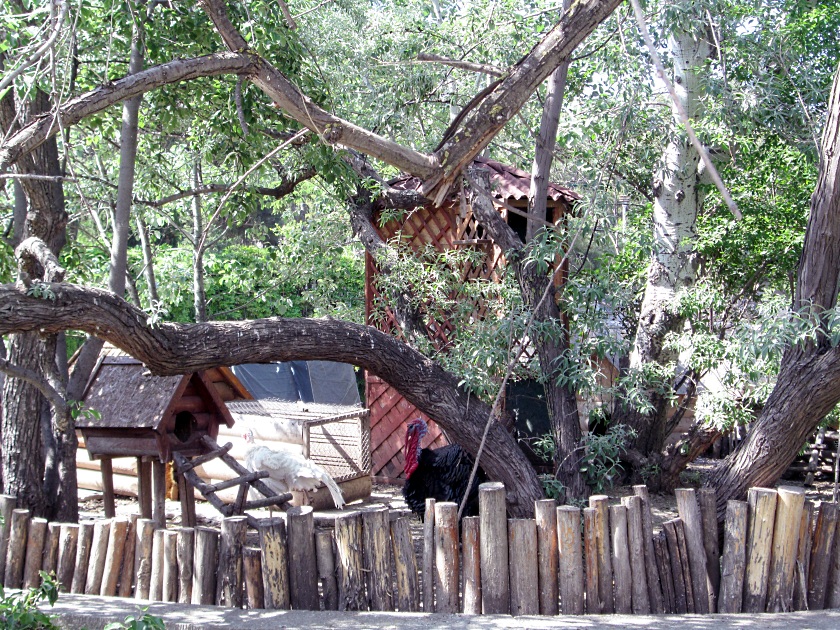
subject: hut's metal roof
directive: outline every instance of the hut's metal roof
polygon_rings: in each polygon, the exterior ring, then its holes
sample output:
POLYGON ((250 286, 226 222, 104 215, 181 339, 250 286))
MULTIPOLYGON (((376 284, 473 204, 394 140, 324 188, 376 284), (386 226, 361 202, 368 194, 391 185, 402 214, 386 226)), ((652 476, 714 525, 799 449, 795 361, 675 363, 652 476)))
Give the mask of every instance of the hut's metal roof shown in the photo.
MULTIPOLYGON (((527 199, 531 180, 531 175, 521 169, 479 156, 473 162, 490 170, 490 180, 494 197, 506 201, 527 199)), ((572 203, 581 199, 580 195, 574 191, 555 183, 549 182, 547 196, 552 201, 563 201, 567 203, 572 203)), ((399 190, 418 190, 423 182, 419 178, 405 175, 390 181, 391 186, 399 190)))
POLYGON ((88 386, 84 400, 85 408, 98 412, 99 418, 89 414, 83 414, 77 419, 76 426, 80 428, 156 428, 160 423, 169 403, 184 375, 164 377, 149 374, 140 361, 124 355, 106 355, 101 358, 101 362, 88 386))

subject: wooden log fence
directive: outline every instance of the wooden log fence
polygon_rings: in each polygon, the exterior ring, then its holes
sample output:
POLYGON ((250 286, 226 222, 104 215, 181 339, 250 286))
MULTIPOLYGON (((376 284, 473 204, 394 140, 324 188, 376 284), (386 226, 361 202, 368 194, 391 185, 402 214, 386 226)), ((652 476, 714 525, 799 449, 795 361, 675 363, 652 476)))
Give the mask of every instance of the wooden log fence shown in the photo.
POLYGON ((535 519, 507 519, 502 484, 488 483, 479 488, 480 515, 458 522, 456 504, 429 501, 424 533, 413 541, 408 516, 383 509, 342 514, 331 527, 316 527, 311 507, 293 508, 284 518, 262 519, 256 533, 248 533, 248 520, 241 516, 225 517, 219 530, 205 527, 160 530, 152 519, 118 517, 75 524, 47 522, 15 507, 13 497, 0 497, 0 511, 5 517, 0 533, 3 585, 8 588, 37 587, 38 571, 54 571, 63 591, 148 600, 247 608, 461 612, 466 614, 569 615, 616 613, 652 614, 782 612, 840 606, 840 537, 836 531, 840 514, 835 503, 822 503, 817 510, 800 488, 751 489, 748 502, 729 501, 723 526, 712 519, 716 499, 711 491, 678 490, 677 501, 680 517, 663 523, 660 531, 653 531, 647 488, 634 487, 634 495, 617 502, 597 495, 586 509, 543 501, 537 502, 535 519))

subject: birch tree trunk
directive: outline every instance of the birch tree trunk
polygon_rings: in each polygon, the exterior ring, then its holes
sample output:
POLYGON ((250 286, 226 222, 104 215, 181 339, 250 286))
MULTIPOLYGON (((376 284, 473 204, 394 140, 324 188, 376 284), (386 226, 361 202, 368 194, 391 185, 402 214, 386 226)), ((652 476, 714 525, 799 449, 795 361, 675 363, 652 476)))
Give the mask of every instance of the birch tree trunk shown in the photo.
MULTIPOLYGON (((677 359, 676 353, 664 347, 665 336, 682 329, 685 320, 673 308, 678 292, 694 286, 698 264, 696 220, 704 198, 698 190, 700 156, 685 134, 679 130, 679 116, 674 108, 675 128, 662 157, 662 165, 654 180, 654 207, 653 212, 654 248, 630 362, 630 370, 640 370, 649 365, 668 366, 677 359)), ((669 39, 669 47, 674 64, 674 83, 678 97, 691 119, 700 114, 699 68, 710 54, 710 46, 703 33, 675 31, 669 39)), ((633 447, 642 457, 657 456, 665 443, 668 406, 668 398, 650 386, 645 396, 648 409, 618 408, 613 421, 631 426, 637 433, 633 447)))

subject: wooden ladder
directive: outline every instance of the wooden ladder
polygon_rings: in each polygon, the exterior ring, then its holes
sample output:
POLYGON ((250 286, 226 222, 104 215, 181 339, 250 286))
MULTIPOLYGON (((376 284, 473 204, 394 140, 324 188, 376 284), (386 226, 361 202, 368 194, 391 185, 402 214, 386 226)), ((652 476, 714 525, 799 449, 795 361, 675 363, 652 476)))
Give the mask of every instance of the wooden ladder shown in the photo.
MULTIPOLYGON (((256 528, 259 520, 244 511, 271 506, 280 506, 282 510, 289 507, 284 505, 293 498, 291 493, 278 495, 260 480, 269 476, 268 471, 250 471, 228 454, 232 447, 232 442, 221 446, 209 436, 204 436, 200 439, 209 452, 190 459, 177 452, 173 454, 177 474, 182 476, 186 485, 195 487, 223 516, 246 515, 249 526, 256 528), (218 457, 237 474, 236 478, 214 484, 209 484, 203 481, 193 469, 218 457), (237 497, 233 504, 226 504, 216 495, 219 491, 239 485, 237 497), (248 501, 247 497, 251 487, 262 494, 264 498, 248 501)), ((191 511, 188 507, 182 519, 188 526, 195 526, 194 504, 191 511)), ((192 497, 191 488, 186 487, 187 494, 192 497)))

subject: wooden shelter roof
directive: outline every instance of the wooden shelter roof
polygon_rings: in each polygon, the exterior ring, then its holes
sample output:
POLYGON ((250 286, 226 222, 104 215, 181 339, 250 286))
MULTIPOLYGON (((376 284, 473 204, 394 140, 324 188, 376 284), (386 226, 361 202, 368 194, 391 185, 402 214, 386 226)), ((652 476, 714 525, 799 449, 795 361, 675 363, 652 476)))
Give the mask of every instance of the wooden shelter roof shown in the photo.
POLYGON ((79 417, 76 424, 77 428, 156 428, 160 421, 183 377, 182 375, 161 377, 148 374, 140 361, 128 356, 105 355, 102 359, 89 384, 84 400, 87 407, 99 413, 99 419, 86 413, 79 417))
MULTIPOLYGON (((490 180, 494 196, 504 201, 519 201, 528 197, 531 179, 531 174, 515 167, 479 156, 475 158, 474 163, 485 168, 490 171, 490 180)), ((569 204, 573 203, 581 199, 580 195, 574 191, 558 184, 549 182, 547 194, 548 199, 554 202, 562 201, 569 204)), ((390 185, 399 190, 418 190, 423 181, 418 178, 405 175, 391 181, 390 185)))

